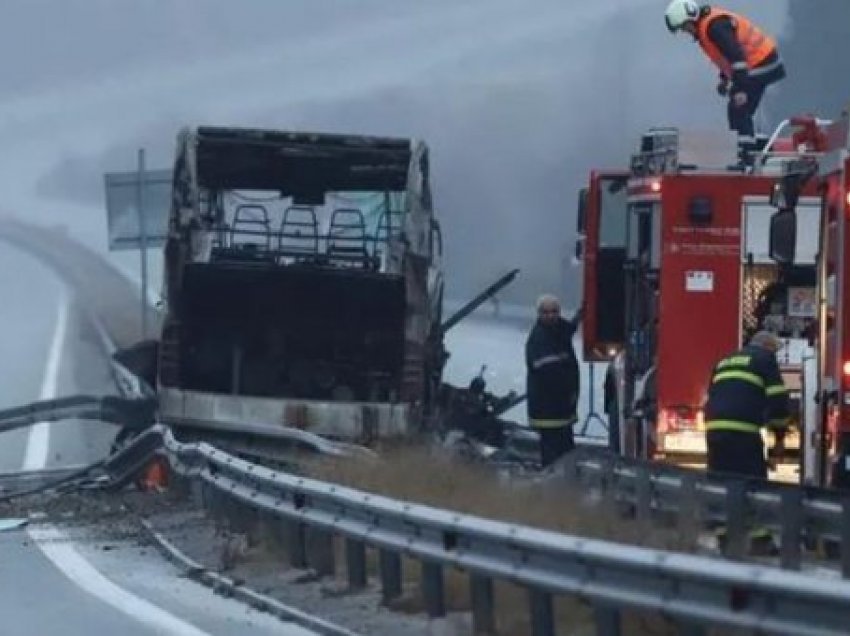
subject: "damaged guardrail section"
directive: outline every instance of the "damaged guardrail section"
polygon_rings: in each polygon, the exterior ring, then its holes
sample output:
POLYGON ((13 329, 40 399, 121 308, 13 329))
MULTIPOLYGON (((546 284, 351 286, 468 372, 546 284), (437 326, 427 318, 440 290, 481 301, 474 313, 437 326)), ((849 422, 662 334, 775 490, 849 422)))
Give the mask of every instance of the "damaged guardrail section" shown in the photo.
MULTIPOLYGON (((619 634, 622 610, 631 609, 661 613, 679 623, 690 634, 702 633, 710 626, 740 627, 773 634, 802 635, 846 634, 850 618, 850 582, 826 580, 770 568, 642 548, 554 533, 404 502, 277 471, 236 458, 205 443, 188 444, 177 441, 166 427, 156 426, 138 439, 149 450, 154 437, 161 439, 161 450, 175 471, 214 492, 224 494, 253 509, 270 514, 284 521, 290 561, 297 567, 311 566, 321 574, 333 572, 334 536, 345 539, 348 582, 355 589, 367 585, 366 549, 378 550, 382 593, 386 601, 402 594, 402 556, 418 559, 422 565, 422 586, 426 609, 433 617, 445 614, 444 568, 458 568, 469 573, 475 632, 492 630, 494 623, 494 580, 504 580, 527 588, 534 635, 554 635, 553 596, 574 595, 594 605, 598 634, 619 634)), ((124 457, 138 465, 142 456, 128 448, 124 457)))

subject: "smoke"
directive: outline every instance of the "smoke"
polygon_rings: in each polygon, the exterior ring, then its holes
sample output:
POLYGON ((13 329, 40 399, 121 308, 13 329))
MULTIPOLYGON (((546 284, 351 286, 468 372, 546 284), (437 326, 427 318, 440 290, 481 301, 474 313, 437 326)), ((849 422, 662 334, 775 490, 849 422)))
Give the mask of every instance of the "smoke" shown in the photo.
MULTIPOLYGON (((568 264, 574 238, 576 193, 592 167, 623 167, 642 130, 655 125, 725 129, 725 108, 713 91, 714 73, 694 44, 666 33, 661 16, 666 0, 537 0, 433 0, 428 3, 364 0, 355 4, 317 0, 261 0, 236 6, 223 0, 115 3, 110 0, 17 0, 0 30, 0 59, 14 60, 0 85, 0 180, 7 208, 45 223, 64 223, 91 245, 104 250, 103 172, 133 169, 136 147, 147 147, 151 167, 169 166, 176 131, 181 125, 208 123, 423 137, 432 149, 436 206, 444 229, 450 295, 463 299, 509 268, 520 267, 523 273, 504 298, 526 304, 543 291, 555 291, 573 305, 579 296, 578 270, 568 264)), ((781 30, 786 4, 740 0, 726 5, 745 12, 774 32, 781 30)))
POLYGON ((772 113, 777 120, 801 112, 814 113, 823 118, 834 118, 850 104, 850 48, 850 3, 845 0, 790 0, 788 24, 779 43, 789 76, 778 88, 776 97, 772 106, 772 113))

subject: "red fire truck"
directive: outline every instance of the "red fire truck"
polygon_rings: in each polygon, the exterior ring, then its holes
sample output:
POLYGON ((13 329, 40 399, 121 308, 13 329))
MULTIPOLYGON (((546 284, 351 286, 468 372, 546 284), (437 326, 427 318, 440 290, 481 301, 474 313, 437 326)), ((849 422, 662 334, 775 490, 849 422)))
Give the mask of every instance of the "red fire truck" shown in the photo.
MULTIPOLYGON (((609 363, 606 378, 606 409, 609 419, 610 446, 623 454, 688 464, 703 463, 705 452, 703 410, 709 378, 715 362, 761 328, 772 329, 787 341, 779 357, 786 383, 799 405, 803 362, 813 354, 810 344, 816 316, 816 258, 819 237, 814 223, 800 223, 794 262, 781 265, 771 258, 769 242, 774 186, 785 165, 816 150, 807 146, 799 130, 817 126, 800 120, 789 123, 765 144, 753 170, 726 165, 736 157, 737 147, 732 136, 692 137, 674 129, 654 129, 645 135, 627 170, 594 171, 579 201, 577 253, 584 259, 584 360, 609 363)), ((807 185, 800 193, 798 207, 816 215, 821 206, 814 187, 807 185)), ((793 434, 786 442, 791 450, 797 446, 793 434)))
POLYGON ((773 201, 779 209, 772 217, 770 227, 770 250, 774 259, 783 267, 796 267, 801 261, 800 236, 810 230, 817 235, 816 302, 816 322, 814 355, 805 361, 802 476, 804 483, 850 488, 850 308, 844 301, 850 299, 850 230, 847 225, 850 214, 850 115, 846 112, 833 123, 800 131, 808 146, 819 150, 817 154, 802 157, 785 166, 785 173, 776 185, 773 201), (818 195, 819 206, 805 211, 798 198, 814 188, 818 195))

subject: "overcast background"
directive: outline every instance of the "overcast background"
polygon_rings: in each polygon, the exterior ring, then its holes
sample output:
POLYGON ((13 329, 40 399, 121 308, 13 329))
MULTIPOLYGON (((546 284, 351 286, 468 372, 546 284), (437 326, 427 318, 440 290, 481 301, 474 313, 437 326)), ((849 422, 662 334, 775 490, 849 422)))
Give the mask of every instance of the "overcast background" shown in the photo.
MULTIPOLYGON (((102 173, 133 169, 139 145, 148 149, 150 167, 169 167, 177 128, 204 123, 423 137, 432 148, 436 205, 444 226, 450 296, 465 297, 514 265, 524 271, 506 298, 526 303, 543 291, 554 290, 574 303, 578 290, 576 272, 569 264, 574 232, 575 193, 591 167, 623 165, 643 129, 652 125, 676 125, 709 130, 725 128, 725 103, 714 94, 715 72, 688 38, 667 35, 662 16, 665 0, 286 0, 6 0, 0 30, 0 179, 3 210, 41 223, 67 226, 75 236, 101 252, 106 249, 102 173)), ((771 32, 781 35, 791 77, 767 103, 766 112, 774 119, 799 108, 833 114, 850 99, 847 34, 850 27, 849 0, 789 0, 770 0, 729 0, 724 6, 745 12, 771 32)), ((136 254, 111 255, 124 270, 136 269, 136 254)))

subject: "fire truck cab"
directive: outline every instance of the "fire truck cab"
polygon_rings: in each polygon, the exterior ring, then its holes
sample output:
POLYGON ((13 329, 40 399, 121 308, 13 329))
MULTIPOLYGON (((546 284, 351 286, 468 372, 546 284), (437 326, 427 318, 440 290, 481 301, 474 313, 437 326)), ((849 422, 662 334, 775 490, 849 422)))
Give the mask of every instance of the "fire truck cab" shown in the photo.
POLYGON ((803 378, 805 393, 802 449, 802 481, 807 484, 850 488, 850 308, 845 302, 850 296, 850 233, 848 226, 850 203, 850 115, 846 112, 834 123, 808 121, 803 127, 798 121, 798 138, 819 151, 786 165, 782 176, 776 184, 773 201, 777 208, 770 223, 770 250, 774 259, 784 267, 796 267, 802 258, 801 236, 812 230, 818 238, 817 249, 814 346, 813 356, 806 361, 803 378), (802 203, 801 193, 813 190, 818 194, 818 205, 809 209, 802 203))
MULTIPOLYGON (((738 152, 733 136, 690 136, 675 129, 653 129, 644 135, 628 169, 593 172, 579 199, 577 254, 584 260, 584 359, 590 362, 608 362, 605 397, 610 446, 625 455, 702 465, 706 451, 703 410, 712 369, 719 359, 737 348, 759 329, 770 328, 787 342, 778 356, 787 385, 798 406, 801 398, 801 368, 810 353, 809 338, 815 319, 817 227, 802 223, 796 237, 795 263, 781 265, 771 258, 769 240, 772 214, 771 195, 782 165, 799 154, 772 151, 790 145, 790 140, 773 139, 753 172, 726 165, 738 152)), ((806 189, 799 198, 799 207, 819 210, 819 200, 806 189)), ((794 433, 785 440, 789 450, 799 447, 794 433)))

